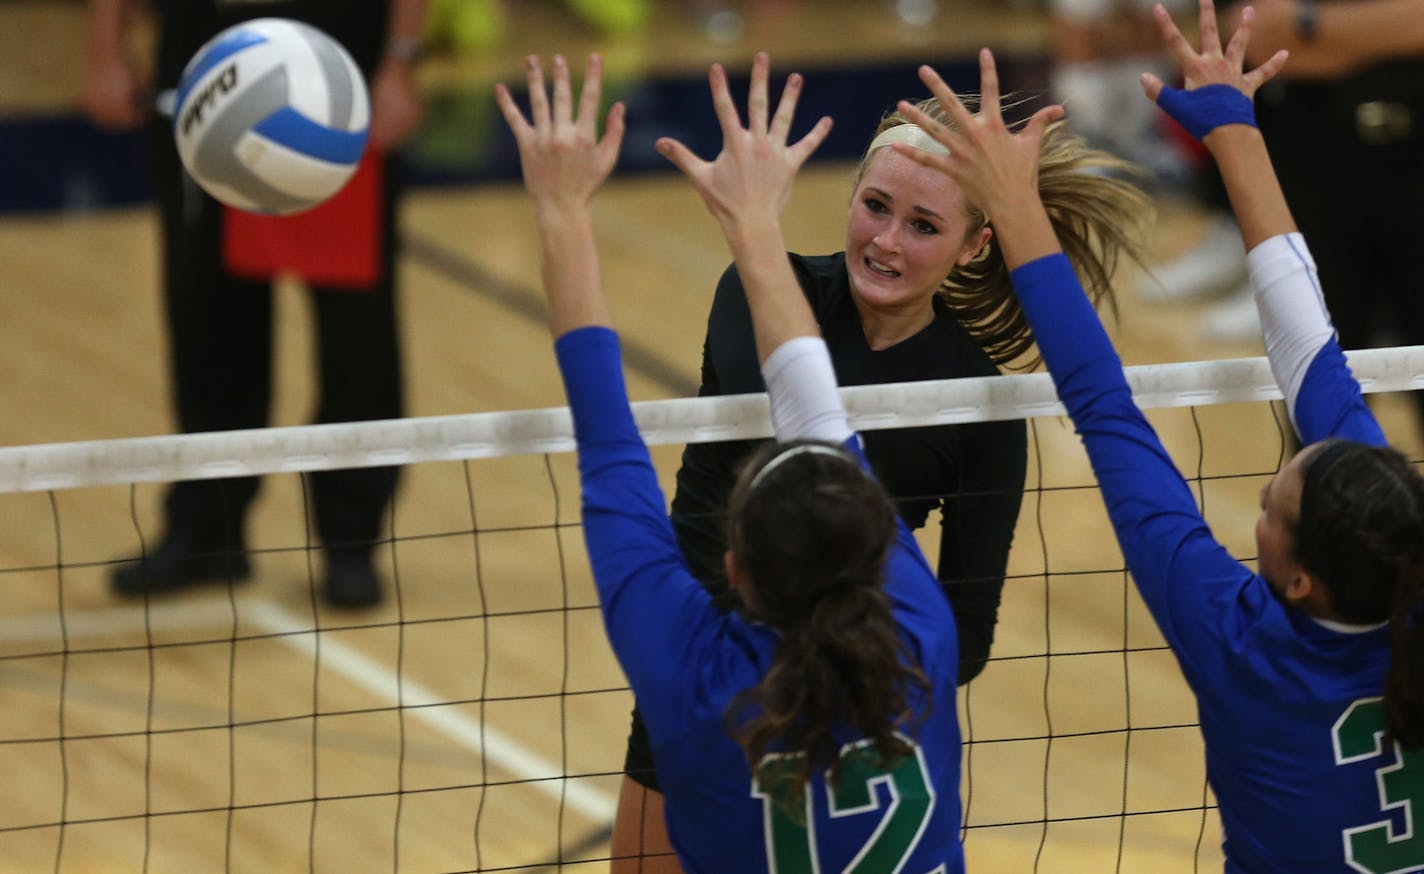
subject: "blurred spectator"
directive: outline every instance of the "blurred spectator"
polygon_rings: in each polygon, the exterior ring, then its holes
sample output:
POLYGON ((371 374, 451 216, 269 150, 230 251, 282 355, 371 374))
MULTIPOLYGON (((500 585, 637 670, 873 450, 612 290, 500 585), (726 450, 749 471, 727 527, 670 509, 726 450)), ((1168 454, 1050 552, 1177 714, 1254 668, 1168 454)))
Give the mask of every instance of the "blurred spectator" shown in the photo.
MULTIPOLYGON (((367 256, 367 282, 311 284, 319 333, 320 386, 319 423, 394 418, 402 414, 401 372, 396 320, 393 231, 397 172, 389 152, 416 128, 420 115, 414 73, 426 0, 159 0, 151 5, 159 28, 154 83, 143 82, 130 61, 126 32, 140 6, 132 0, 90 0, 90 35, 85 107, 92 121, 111 130, 149 125, 161 217, 163 285, 174 402, 179 426, 185 432, 256 428, 268 425, 272 362, 272 276, 237 275, 224 260, 233 219, 195 184, 180 164, 169 121, 159 113, 155 97, 176 88, 182 68, 206 41, 228 26, 253 18, 277 16, 307 21, 347 46, 370 83, 372 112, 367 159, 348 189, 365 175, 367 197, 330 220, 359 224, 379 250, 350 253, 367 256)), ((165 500, 165 533, 157 544, 115 571, 110 582, 116 594, 133 596, 209 582, 235 582, 251 575, 244 534, 246 512, 259 487, 256 477, 174 483, 165 500)), ((340 606, 369 606, 382 598, 372 552, 397 481, 396 468, 369 468, 315 473, 310 479, 314 525, 325 549, 324 599, 340 606)))

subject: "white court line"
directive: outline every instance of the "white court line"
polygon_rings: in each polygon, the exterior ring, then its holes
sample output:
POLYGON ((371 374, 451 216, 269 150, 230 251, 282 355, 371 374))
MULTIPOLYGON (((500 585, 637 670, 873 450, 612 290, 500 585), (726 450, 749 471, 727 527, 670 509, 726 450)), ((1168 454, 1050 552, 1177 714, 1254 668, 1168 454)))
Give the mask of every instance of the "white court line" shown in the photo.
MULTIPOLYGON (((611 825, 616 809, 616 797, 582 782, 559 777, 560 767, 492 727, 460 715, 449 708, 429 707, 445 700, 422 685, 408 679, 400 682, 392 670, 327 634, 320 643, 321 663, 375 696, 396 704, 403 699, 409 717, 420 720, 475 753, 483 749, 490 763, 520 779, 528 779, 533 789, 563 803, 595 823, 611 825)), ((68 640, 144 632, 146 627, 158 631, 231 626, 234 608, 226 598, 159 604, 63 612, 68 640)), ((268 601, 242 599, 237 602, 237 615, 267 632, 282 635, 279 639, 314 658, 316 646, 314 629, 268 601)), ((0 643, 52 640, 57 649, 62 643, 57 613, 0 618, 0 643)))
MULTIPOLYGON (((616 799, 610 794, 584 784, 556 776, 562 772, 558 766, 494 728, 463 716, 450 709, 425 706, 443 703, 444 699, 417 682, 408 679, 401 681, 388 668, 338 640, 326 635, 320 645, 321 663, 372 694, 409 707, 408 716, 424 722, 472 751, 483 750, 489 762, 520 778, 530 779, 532 788, 566 804, 596 823, 612 824, 616 809, 616 799)), ((313 656, 316 652, 315 632, 282 609, 266 601, 243 605, 242 616, 272 632, 283 634, 282 641, 313 656)))
MULTIPOLYGON (((63 624, 69 640, 129 634, 143 634, 146 627, 156 631, 188 630, 205 627, 231 627, 234 609, 226 598, 216 599, 186 600, 180 603, 150 605, 145 623, 145 607, 133 606, 92 609, 83 611, 66 609, 63 614, 63 624)), ((0 642, 31 642, 49 640, 58 648, 63 645, 59 613, 47 613, 0 618, 0 642)))

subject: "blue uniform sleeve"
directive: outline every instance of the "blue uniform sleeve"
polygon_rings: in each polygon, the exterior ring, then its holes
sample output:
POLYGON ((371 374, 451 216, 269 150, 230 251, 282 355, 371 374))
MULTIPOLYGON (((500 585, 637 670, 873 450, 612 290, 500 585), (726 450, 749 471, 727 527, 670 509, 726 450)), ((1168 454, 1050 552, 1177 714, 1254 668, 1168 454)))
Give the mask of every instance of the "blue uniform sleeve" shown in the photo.
POLYGON ((677 712, 676 698, 686 693, 688 676, 696 669, 697 649, 716 620, 710 597, 690 573, 678 547, 652 463, 629 408, 617 335, 607 328, 591 327, 569 332, 557 340, 555 347, 574 421, 582 489, 582 515, 585 541, 611 645, 637 697, 658 704, 660 712, 677 712))
POLYGON ((1308 367, 1295 402, 1295 419, 1302 440, 1306 445, 1331 437, 1344 438, 1375 446, 1383 446, 1387 442, 1382 430, 1364 400, 1358 383, 1349 368, 1346 359, 1335 338, 1331 337, 1321 348, 1308 367))
POLYGON ((1117 354, 1065 256, 1057 254, 1022 265, 1013 272, 1013 282, 1045 362, 1088 453, 1125 560, 1150 611, 1182 663, 1188 678, 1210 676, 1208 662, 1223 638, 1234 638, 1232 623, 1248 623, 1269 605, 1270 590, 1214 540, 1184 479, 1132 397, 1117 354))
POLYGON ((1372 445, 1384 445, 1385 437, 1368 407, 1340 349, 1330 320, 1315 264, 1302 235, 1295 231, 1265 239, 1248 253, 1248 262, 1267 355, 1300 437, 1306 445, 1331 437, 1341 437, 1372 445))

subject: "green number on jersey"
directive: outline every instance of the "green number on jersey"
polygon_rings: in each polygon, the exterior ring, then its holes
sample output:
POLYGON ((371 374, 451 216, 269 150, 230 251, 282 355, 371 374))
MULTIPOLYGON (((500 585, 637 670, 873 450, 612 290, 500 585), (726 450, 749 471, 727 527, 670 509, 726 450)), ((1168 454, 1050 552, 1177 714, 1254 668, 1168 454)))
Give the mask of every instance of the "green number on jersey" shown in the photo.
MULTIPOLYGON (((839 755, 840 771, 838 785, 828 803, 831 819, 875 812, 880 809, 874 786, 882 782, 889 787, 891 800, 871 837, 844 870, 844 874, 868 874, 872 872, 898 872, 920 839, 933 811, 935 797, 919 745, 903 737, 913 748, 915 754, 902 759, 888 771, 877 768, 878 752, 868 739, 845 745, 839 755)), ((762 799, 768 856, 772 874, 820 874, 815 847, 813 793, 807 789, 800 822, 789 815, 779 800, 787 796, 790 779, 803 767, 804 753, 767 755, 758 771, 768 777, 765 788, 754 777, 752 795, 762 799)), ((831 783, 828 769, 825 782, 831 783)))
MULTIPOLYGON (((1403 751, 1396 742, 1394 746, 1395 762, 1375 770, 1382 811, 1400 809, 1407 826, 1404 835, 1396 835, 1392 823, 1386 820, 1343 830, 1346 863, 1353 869, 1368 874, 1394 874, 1419 869, 1424 863, 1424 834, 1414 828, 1415 810, 1424 812, 1424 753, 1403 751)), ((1381 698, 1363 698, 1352 703, 1332 728, 1336 765, 1342 765, 1384 756, 1383 742, 1384 726, 1381 698)))

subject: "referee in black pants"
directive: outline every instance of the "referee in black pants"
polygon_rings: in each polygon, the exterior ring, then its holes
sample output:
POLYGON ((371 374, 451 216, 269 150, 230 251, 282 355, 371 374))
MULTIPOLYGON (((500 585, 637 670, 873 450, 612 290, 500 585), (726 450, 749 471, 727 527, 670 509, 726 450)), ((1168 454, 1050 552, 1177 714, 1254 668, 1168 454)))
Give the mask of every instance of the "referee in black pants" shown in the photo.
MULTIPOLYGON (((133 71, 126 47, 126 29, 138 9, 133 0, 90 0, 90 72, 84 100, 90 117, 103 127, 125 130, 149 121, 161 215, 163 282, 174 401, 179 426, 184 433, 265 427, 269 422, 272 370, 272 292, 270 282, 236 277, 223 268, 221 205, 200 190, 181 166, 168 122, 143 105, 141 95, 151 92, 133 71)), ((377 204, 380 245, 378 276, 369 289, 311 287, 319 332, 320 403, 315 418, 322 423, 396 418, 402 415, 402 386, 394 275, 395 166, 389 152, 415 128, 420 116, 413 69, 427 0, 160 0, 152 4, 160 31, 153 92, 176 88, 183 67, 203 43, 226 27, 257 17, 281 17, 304 21, 330 34, 349 50, 369 82, 372 101, 371 148, 386 154, 377 204)), ((242 580, 250 573, 244 538, 244 517, 259 485, 255 477, 173 483, 166 497, 166 534, 145 556, 116 568, 111 581, 116 594, 127 595, 174 589, 201 582, 242 580)), ((395 467, 320 472, 311 477, 312 513, 326 556, 323 595, 329 603, 350 607, 375 605, 382 594, 371 556, 398 479, 395 467)))

